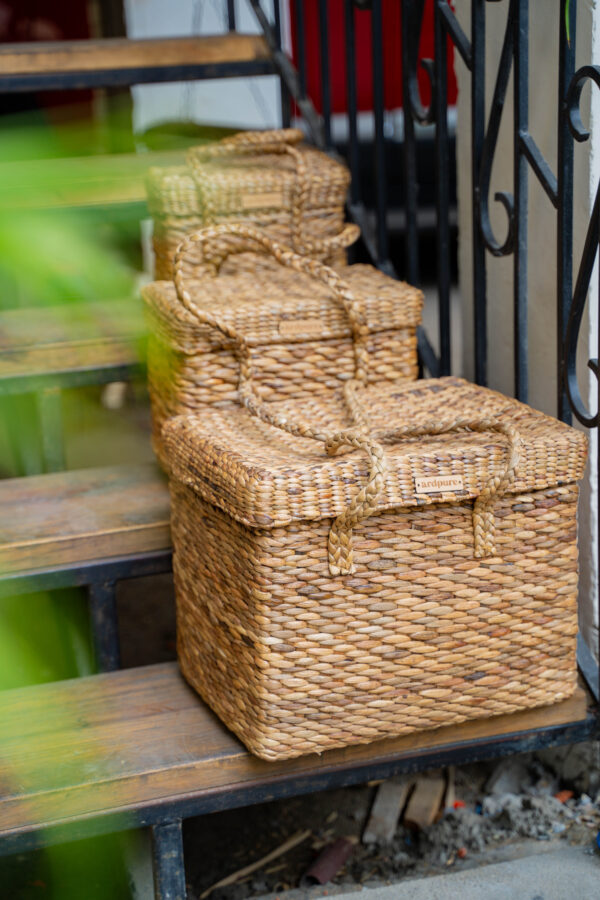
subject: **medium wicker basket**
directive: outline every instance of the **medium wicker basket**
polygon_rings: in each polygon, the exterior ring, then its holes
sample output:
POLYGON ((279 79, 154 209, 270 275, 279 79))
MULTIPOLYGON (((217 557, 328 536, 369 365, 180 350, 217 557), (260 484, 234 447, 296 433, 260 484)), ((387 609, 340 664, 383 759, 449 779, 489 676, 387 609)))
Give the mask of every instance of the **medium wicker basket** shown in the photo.
POLYGON ((234 225, 206 229, 188 236, 178 252, 175 282, 154 282, 142 291, 149 317, 148 376, 152 408, 154 450, 168 469, 160 433, 165 419, 178 414, 198 411, 206 406, 237 407, 238 363, 228 328, 242 334, 250 354, 256 383, 265 401, 312 397, 340 386, 353 375, 352 323, 336 291, 341 283, 346 293, 360 299, 364 310, 366 348, 369 355, 369 380, 379 383, 417 378, 417 328, 420 321, 423 298, 419 290, 389 277, 368 265, 355 265, 334 271, 314 260, 298 256, 248 226, 234 225), (182 266, 193 249, 195 253, 195 271, 193 276, 182 266), (259 268, 262 260, 269 260, 269 271, 259 268))
POLYGON ((155 278, 171 279, 174 253, 187 233, 205 226, 234 222, 258 226, 269 235, 302 253, 318 257, 332 265, 343 265, 346 261, 345 247, 348 243, 343 239, 344 208, 350 177, 346 167, 322 152, 301 143, 304 134, 295 128, 276 131, 243 132, 215 143, 192 148, 187 155, 187 166, 150 169, 147 183, 149 211, 154 221, 155 278))
POLYGON ((171 463, 172 522, 180 666, 186 679, 254 754, 269 759, 278 759, 553 703, 569 696, 576 686, 577 576, 576 503, 588 447, 582 433, 497 393, 451 378, 393 386, 351 387, 352 419, 341 397, 260 406, 250 388, 247 359, 242 352, 241 400, 247 408, 171 419, 163 430, 171 463))

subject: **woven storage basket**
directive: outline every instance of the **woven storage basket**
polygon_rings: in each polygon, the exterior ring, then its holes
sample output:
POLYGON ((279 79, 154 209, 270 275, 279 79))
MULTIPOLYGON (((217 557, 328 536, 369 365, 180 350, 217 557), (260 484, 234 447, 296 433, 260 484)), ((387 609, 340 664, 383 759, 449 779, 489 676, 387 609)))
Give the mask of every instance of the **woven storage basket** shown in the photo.
POLYGON ((158 280, 172 278, 172 261, 178 246, 188 232, 208 225, 237 222, 258 226, 269 235, 302 253, 320 257, 333 266, 346 263, 345 247, 349 242, 343 237, 344 207, 350 176, 346 167, 322 152, 301 143, 304 134, 295 128, 276 131, 243 132, 215 143, 193 148, 187 153, 187 166, 150 169, 147 185, 149 210, 154 220, 155 275, 158 280))
POLYGON ((148 375, 153 417, 153 444, 158 455, 168 468, 160 436, 164 419, 178 414, 197 411, 206 406, 237 407, 238 363, 228 328, 242 335, 249 350, 256 383, 264 401, 310 397, 340 386, 353 375, 352 323, 331 286, 343 283, 345 292, 360 299, 364 312, 370 381, 380 383, 396 380, 412 380, 418 375, 416 328, 420 321, 423 298, 419 290, 387 276, 367 264, 340 268, 337 275, 316 261, 293 254, 254 229, 238 225, 208 228, 187 237, 178 254, 175 282, 155 282, 142 290, 149 316, 148 375), (195 247, 196 263, 194 277, 183 271, 184 261, 195 247), (259 270, 256 262, 269 257, 273 266, 266 277, 259 270), (230 255, 236 260, 234 269, 228 259, 230 255))
POLYGON ((311 399, 295 410, 290 402, 260 408, 243 372, 240 398, 259 418, 242 409, 173 418, 164 427, 166 447, 171 459, 172 525, 178 625, 178 652, 183 675, 252 752, 271 760, 553 703, 569 696, 576 686, 577 575, 576 504, 586 456, 586 438, 579 432, 498 393, 452 378, 352 389, 354 423, 341 399, 311 399))

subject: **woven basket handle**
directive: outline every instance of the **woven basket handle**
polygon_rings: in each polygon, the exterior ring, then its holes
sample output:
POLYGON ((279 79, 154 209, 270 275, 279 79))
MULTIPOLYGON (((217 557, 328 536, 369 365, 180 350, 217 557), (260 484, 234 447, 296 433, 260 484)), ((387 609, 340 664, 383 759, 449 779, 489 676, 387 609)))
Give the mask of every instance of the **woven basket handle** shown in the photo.
POLYGON ((347 446, 364 451, 369 459, 369 473, 366 484, 362 487, 344 512, 335 519, 330 530, 328 542, 328 559, 330 572, 333 576, 353 573, 352 533, 354 526, 377 510, 377 500, 385 484, 386 456, 382 444, 398 442, 401 438, 436 435, 460 430, 481 431, 495 431, 504 434, 508 440, 507 462, 503 472, 492 477, 475 501, 473 509, 474 555, 479 558, 495 553, 493 505, 497 498, 502 496, 514 478, 519 459, 521 440, 515 428, 507 423, 490 418, 474 420, 459 417, 449 421, 439 420, 417 425, 398 426, 387 431, 376 441, 366 434, 368 424, 356 392, 357 388, 366 384, 368 357, 365 342, 368 332, 362 307, 336 272, 323 264, 299 255, 273 241, 260 232, 245 225, 222 225, 189 234, 178 249, 175 259, 175 287, 180 301, 200 322, 218 330, 233 344, 240 368, 239 399, 249 412, 263 421, 295 436, 311 438, 323 442, 328 453, 335 454, 340 447, 347 446), (318 278, 331 289, 336 298, 346 310, 351 324, 354 341, 356 378, 345 384, 344 396, 355 427, 332 434, 323 433, 269 411, 256 394, 252 382, 252 370, 250 349, 245 339, 235 329, 206 311, 197 307, 186 287, 182 266, 187 248, 196 243, 204 244, 218 237, 236 237, 235 243, 210 262, 204 260, 204 273, 216 276, 219 267, 228 255, 257 247, 272 254, 282 265, 318 278))
POLYGON ((258 398, 252 382, 252 369, 250 348, 244 337, 233 328, 210 313, 197 307, 185 285, 183 263, 187 249, 197 243, 203 245, 218 238, 235 238, 225 249, 221 248, 217 260, 204 261, 203 270, 205 274, 217 275, 219 267, 229 254, 257 248, 269 253, 283 265, 316 278, 327 286, 346 311, 352 328, 355 357, 355 384, 366 384, 368 359, 366 344, 368 331, 362 305, 335 271, 319 262, 299 255, 273 241, 261 232, 247 226, 231 224, 206 228, 186 236, 175 256, 174 279, 177 295, 183 305, 200 322, 216 329, 232 342, 240 366, 239 393, 240 403, 253 415, 265 422, 295 436, 310 438, 325 443, 327 452, 333 455, 342 445, 364 450, 370 460, 368 481, 355 497, 346 511, 334 521, 330 531, 328 546, 329 569, 332 575, 347 574, 354 571, 352 552, 352 529, 356 523, 372 513, 376 507, 376 500, 383 487, 386 465, 384 450, 381 445, 364 434, 365 423, 358 402, 348 393, 348 405, 353 420, 360 430, 353 428, 333 435, 320 432, 271 412, 258 398))
POLYGON ((242 132, 212 144, 189 148, 186 157, 187 161, 201 190, 207 224, 212 225, 216 224, 216 211, 213 203, 210 179, 203 164, 210 160, 242 155, 269 154, 278 153, 287 154, 293 159, 295 179, 291 210, 292 226, 292 245, 295 250, 307 255, 327 255, 339 246, 349 246, 349 244, 337 245, 335 241, 327 238, 315 241, 304 235, 304 214, 313 178, 309 177, 303 153, 296 146, 303 138, 303 133, 297 129, 242 132))
POLYGON ((185 285, 183 265, 187 251, 194 245, 202 247, 202 260, 195 266, 200 275, 216 277, 223 262, 231 255, 256 250, 271 255, 283 266, 309 275, 327 286, 335 299, 346 311, 352 332, 355 361, 355 379, 362 383, 367 383, 368 353, 367 347, 368 329, 363 306, 340 276, 332 269, 319 261, 302 256, 279 244, 257 229, 241 224, 230 224, 210 227, 188 234, 176 252, 174 266, 174 283, 179 300, 198 320, 219 330, 236 345, 240 364, 240 388, 253 393, 250 354, 244 338, 209 313, 197 307, 185 285))
MULTIPOLYGON (((488 417, 477 419, 459 417, 449 420, 437 419, 416 425, 409 424, 396 426, 378 435, 378 441, 385 445, 396 443, 404 438, 433 436, 461 431, 481 432, 492 431, 506 436, 508 450, 504 469, 492 477, 475 500, 473 511, 474 555, 479 558, 491 555, 495 552, 493 506, 496 500, 502 498, 514 480, 522 451, 522 438, 517 428, 509 422, 496 418, 488 417)), ((344 390, 346 402, 356 420, 361 416, 363 429, 368 429, 368 423, 362 411, 361 401, 357 394, 358 385, 354 382, 347 382, 344 390)), ((411 389, 411 384, 404 385, 407 394, 411 389)))
POLYGON ((495 502, 503 497, 515 477, 521 454, 522 440, 517 429, 509 423, 492 417, 478 419, 460 418, 450 420, 435 420, 416 426, 408 425, 393 428, 378 437, 382 443, 394 443, 403 438, 409 437, 432 436, 460 431, 483 432, 494 431, 507 437, 507 453, 504 470, 492 476, 476 499, 473 507, 474 555, 477 559, 495 554, 495 528, 493 508, 495 502))
POLYGON ((233 154, 247 149, 257 152, 271 153, 280 151, 285 152, 284 146, 299 144, 305 138, 301 129, 289 128, 258 131, 242 131, 216 142, 191 148, 188 152, 188 159, 192 161, 233 154))

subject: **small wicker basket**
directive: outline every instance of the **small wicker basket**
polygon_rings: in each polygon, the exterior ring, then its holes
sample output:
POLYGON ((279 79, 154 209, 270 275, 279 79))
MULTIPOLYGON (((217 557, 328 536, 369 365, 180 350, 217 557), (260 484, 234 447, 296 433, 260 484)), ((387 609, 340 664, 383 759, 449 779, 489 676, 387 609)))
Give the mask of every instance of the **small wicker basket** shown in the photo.
POLYGON ((252 752, 266 759, 278 759, 552 703, 570 696, 576 685, 577 577, 576 506, 587 450, 583 434, 500 394, 452 378, 364 388, 365 345, 357 341, 356 380, 342 397, 261 405, 253 391, 246 353, 240 350, 240 399, 247 409, 177 417, 164 426, 165 446, 171 462, 172 525, 180 665, 184 676, 252 752))
POLYGON ((301 253, 319 257, 333 266, 346 263, 345 242, 339 238, 343 232, 344 208, 350 177, 346 167, 322 152, 301 143, 304 134, 296 129, 257 132, 243 132, 215 143, 193 148, 187 153, 187 166, 150 169, 147 185, 149 210, 154 222, 155 278, 171 279, 174 253, 187 233, 204 226, 234 222, 258 226, 269 235, 301 253))
POLYGON ((416 329, 420 321, 423 299, 421 291, 387 276, 367 264, 341 268, 335 272, 315 260, 292 253, 254 229, 237 224, 206 229, 188 236, 178 250, 175 282, 155 282, 142 290, 151 325, 148 352, 148 375, 153 417, 153 443, 158 456, 168 469, 161 441, 161 427, 167 418, 181 413, 195 412, 207 406, 237 407, 239 365, 229 328, 242 335, 254 369, 254 379, 265 401, 312 397, 337 388, 353 376, 353 325, 337 293, 340 284, 347 295, 360 299, 364 315, 365 341, 369 359, 369 379, 378 383, 416 379, 418 366, 416 329), (192 250, 196 253, 193 277, 183 265, 192 250), (269 260, 269 270, 259 268, 263 260, 269 260))

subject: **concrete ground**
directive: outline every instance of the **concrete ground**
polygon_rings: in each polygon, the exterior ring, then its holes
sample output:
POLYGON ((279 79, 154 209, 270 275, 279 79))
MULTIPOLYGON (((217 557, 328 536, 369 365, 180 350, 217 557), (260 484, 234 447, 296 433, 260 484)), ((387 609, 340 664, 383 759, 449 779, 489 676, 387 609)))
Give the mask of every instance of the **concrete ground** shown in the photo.
MULTIPOLYGON (((315 900, 324 896, 335 896, 335 900, 358 900, 357 894, 361 895, 360 900, 597 900, 600 896, 600 854, 591 848, 565 846, 513 859, 461 871, 455 869, 447 873, 422 878, 408 878, 394 884, 378 887, 357 887, 351 890, 331 890, 331 886, 320 887, 304 891, 293 891, 284 895, 289 899, 315 900)), ((275 900, 272 895, 260 900, 275 900)))
POLYGON ((397 884, 370 890, 364 900, 596 900, 600 895, 600 859, 581 848, 567 847, 556 851, 485 866, 463 872, 457 872, 421 879, 410 879, 397 884))

